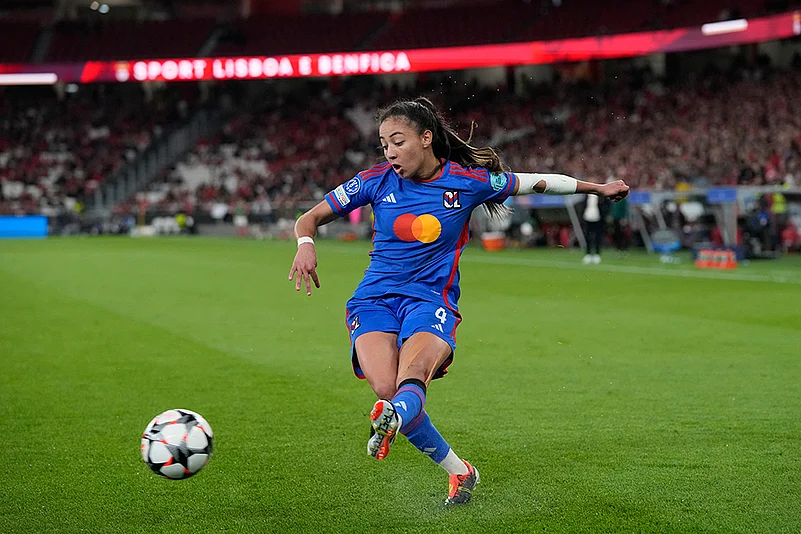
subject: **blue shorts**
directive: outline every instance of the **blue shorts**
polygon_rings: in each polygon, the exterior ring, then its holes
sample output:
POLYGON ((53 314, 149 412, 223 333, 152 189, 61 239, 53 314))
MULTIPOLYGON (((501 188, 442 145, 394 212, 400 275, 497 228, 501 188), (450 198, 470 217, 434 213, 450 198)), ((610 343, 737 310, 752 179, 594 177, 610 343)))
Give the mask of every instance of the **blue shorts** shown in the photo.
POLYGON ((451 353, 435 373, 433 379, 440 378, 447 373, 447 368, 452 362, 456 345, 455 339, 456 329, 461 321, 461 315, 438 303, 426 301, 411 297, 393 296, 373 299, 361 299, 351 298, 346 305, 346 325, 348 329, 351 343, 351 358, 354 374, 361 379, 365 378, 360 366, 355 348, 356 338, 367 332, 382 332, 398 334, 398 350, 407 339, 417 332, 430 332, 447 342, 451 348, 451 353))

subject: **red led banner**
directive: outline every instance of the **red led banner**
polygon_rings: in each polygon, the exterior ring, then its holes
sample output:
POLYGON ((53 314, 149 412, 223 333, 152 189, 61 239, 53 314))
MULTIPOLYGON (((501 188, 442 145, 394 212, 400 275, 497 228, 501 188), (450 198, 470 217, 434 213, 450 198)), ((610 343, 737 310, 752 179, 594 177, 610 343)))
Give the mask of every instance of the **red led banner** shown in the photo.
POLYGON ((703 49, 789 38, 801 34, 801 11, 750 20, 743 19, 706 24, 702 27, 561 40, 494 45, 354 53, 293 55, 266 57, 163 59, 63 64, 0 64, 0 84, 23 84, 65 82, 103 82, 256 79, 352 75, 453 70, 504 66, 545 64, 593 59, 616 58, 703 49))

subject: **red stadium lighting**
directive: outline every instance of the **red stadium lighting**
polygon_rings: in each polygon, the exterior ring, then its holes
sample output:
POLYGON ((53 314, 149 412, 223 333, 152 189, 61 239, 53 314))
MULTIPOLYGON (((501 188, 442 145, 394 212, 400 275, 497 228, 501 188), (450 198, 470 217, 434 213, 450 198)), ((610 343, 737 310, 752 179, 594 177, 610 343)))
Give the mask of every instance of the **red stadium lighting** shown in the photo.
POLYGON ((326 54, 284 55, 273 56, 151 59, 132 61, 91 61, 83 63, 43 64, 0 64, 0 74, 5 76, 4 84, 51 84, 57 81, 86 83, 116 81, 182 81, 339 76, 456 70, 509 66, 546 64, 575 61, 632 57, 658 53, 671 53, 785 39, 801 34, 801 12, 794 12, 749 20, 741 19, 706 24, 699 27, 558 40, 472 46, 326 54))

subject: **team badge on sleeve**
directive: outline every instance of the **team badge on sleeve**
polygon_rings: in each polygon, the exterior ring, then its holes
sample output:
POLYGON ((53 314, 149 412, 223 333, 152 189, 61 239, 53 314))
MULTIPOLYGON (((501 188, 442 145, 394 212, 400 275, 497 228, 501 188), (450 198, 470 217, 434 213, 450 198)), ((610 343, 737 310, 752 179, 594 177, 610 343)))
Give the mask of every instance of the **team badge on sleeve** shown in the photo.
POLYGON ((461 208, 458 191, 445 191, 443 194, 443 206, 447 209, 457 209, 461 208))
POLYGON ((508 180, 507 176, 503 173, 491 173, 490 177, 491 185, 494 190, 499 191, 505 188, 507 184, 508 180))
POLYGON ((351 196, 357 194, 360 189, 361 181, 358 177, 355 177, 349 181, 344 185, 344 189, 347 194, 351 196))

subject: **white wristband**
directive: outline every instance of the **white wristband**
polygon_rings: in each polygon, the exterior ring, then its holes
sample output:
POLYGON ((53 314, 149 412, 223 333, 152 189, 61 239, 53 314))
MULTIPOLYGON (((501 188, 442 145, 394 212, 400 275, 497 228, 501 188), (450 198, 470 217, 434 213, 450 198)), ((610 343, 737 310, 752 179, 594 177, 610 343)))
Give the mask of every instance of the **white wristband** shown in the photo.
POLYGON ((299 237, 297 241, 298 247, 303 244, 305 243, 309 243, 313 245, 314 245, 314 241, 311 237, 307 236, 301 236, 303 237, 299 237))

